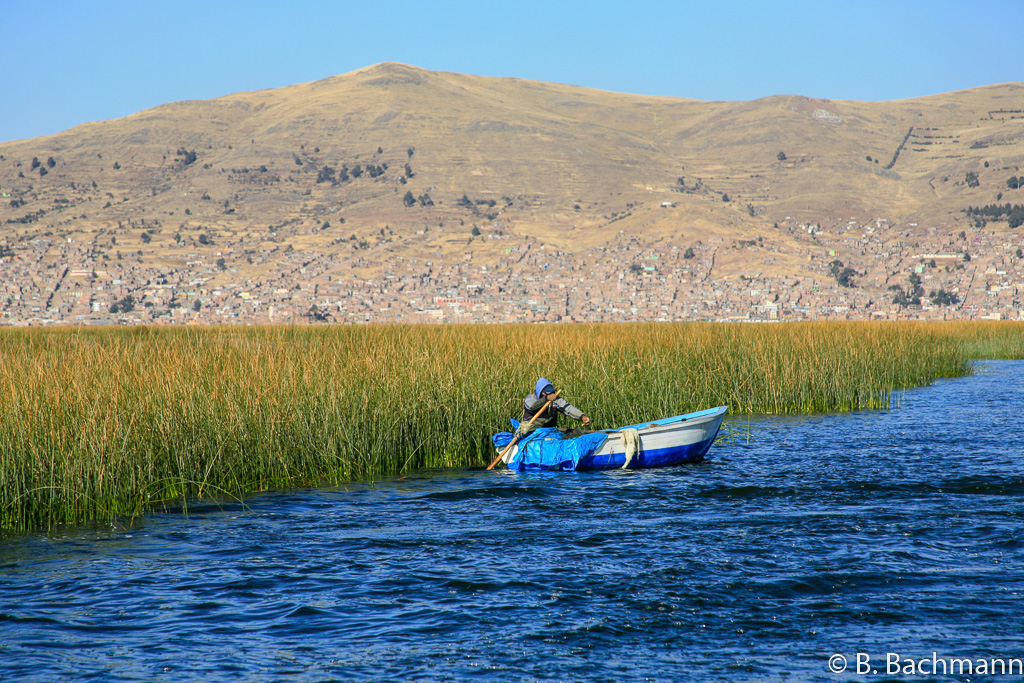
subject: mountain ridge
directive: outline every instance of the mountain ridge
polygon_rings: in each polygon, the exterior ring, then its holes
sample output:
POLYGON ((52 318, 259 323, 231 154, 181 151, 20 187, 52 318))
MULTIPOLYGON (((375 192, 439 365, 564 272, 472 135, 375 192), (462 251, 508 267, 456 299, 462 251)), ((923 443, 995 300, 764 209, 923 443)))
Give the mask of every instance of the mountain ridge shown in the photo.
MULTIPOLYGON (((952 234, 981 228, 963 209, 1024 197, 1005 183, 1024 165, 1024 83, 1009 83, 882 103, 778 95, 747 101, 712 101, 628 94, 512 78, 473 76, 386 62, 316 81, 213 98, 168 103, 118 119, 85 123, 52 136, 0 143, 0 241, 11 248, 47 234, 89 245, 90 257, 103 263, 127 250, 141 270, 180 268, 184 253, 199 254, 206 263, 220 258, 226 266, 208 276, 212 282, 267 279, 281 263, 254 260, 253 254, 287 246, 368 278, 381 277, 397 262, 430 252, 432 262, 456 266, 469 254, 496 267, 509 240, 531 240, 571 254, 605 248, 629 237, 650 245, 728 244, 770 239, 779 249, 769 263, 741 250, 718 253, 708 277, 736 278, 744 274, 821 276, 821 265, 807 266, 807 226, 874 220, 894 237, 926 226, 952 234), (804 225, 802 234, 779 229, 780 225, 804 225)), ((858 255, 837 247, 842 258, 856 263, 858 255)))

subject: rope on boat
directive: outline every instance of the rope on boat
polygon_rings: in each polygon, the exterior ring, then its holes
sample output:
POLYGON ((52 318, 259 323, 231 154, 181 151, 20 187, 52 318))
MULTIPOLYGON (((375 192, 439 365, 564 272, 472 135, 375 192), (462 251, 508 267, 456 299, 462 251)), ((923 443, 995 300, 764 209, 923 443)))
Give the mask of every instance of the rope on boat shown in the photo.
POLYGON ((622 469, 628 468, 639 449, 639 435, 637 430, 632 428, 620 430, 625 448, 625 462, 622 467, 622 469))

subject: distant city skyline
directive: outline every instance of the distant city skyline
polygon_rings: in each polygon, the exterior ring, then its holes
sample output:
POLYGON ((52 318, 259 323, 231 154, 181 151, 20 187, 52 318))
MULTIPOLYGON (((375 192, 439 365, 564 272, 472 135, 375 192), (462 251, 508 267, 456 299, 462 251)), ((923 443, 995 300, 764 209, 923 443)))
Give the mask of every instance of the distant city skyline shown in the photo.
POLYGON ((317 80, 388 60, 433 70, 547 81, 620 92, 709 100, 749 100, 779 94, 870 101, 905 99, 1024 79, 1016 39, 1024 27, 1018 0, 980 0, 970 3, 941 0, 838 0, 834 2, 708 2, 586 3, 576 0, 558 3, 523 2, 497 5, 456 2, 433 4, 397 0, 384 4, 314 0, 229 2, 100 0, 96 2, 10 0, 0 11, 0 30, 6 58, 0 124, 0 142, 48 135, 91 121, 118 118, 168 102, 208 98, 317 80))

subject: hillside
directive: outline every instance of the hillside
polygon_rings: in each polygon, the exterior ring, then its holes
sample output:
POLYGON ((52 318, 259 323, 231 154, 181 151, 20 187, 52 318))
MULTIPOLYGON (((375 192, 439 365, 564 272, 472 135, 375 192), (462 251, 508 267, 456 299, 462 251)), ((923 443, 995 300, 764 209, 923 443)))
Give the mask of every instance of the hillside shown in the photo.
MULTIPOLYGON (((165 105, 114 121, 89 123, 52 136, 0 144, 0 247, 42 268, 51 259, 66 270, 42 310, 55 308, 52 295, 75 270, 89 282, 110 273, 137 272, 139 302, 162 280, 191 271, 206 292, 263 284, 276 290, 303 287, 302 269, 336 282, 347 277, 368 280, 402 272, 431 292, 428 296, 463 296, 458 270, 468 262, 507 276, 545 247, 565 261, 565 273, 619 249, 700 248, 686 265, 704 279, 827 277, 825 263, 808 263, 808 239, 856 223, 860 230, 873 221, 873 239, 918 238, 914 229, 935 229, 947 236, 977 230, 962 209, 1007 201, 1024 204, 1024 191, 1006 185, 1024 163, 1024 84, 1005 84, 905 101, 873 103, 777 96, 749 102, 710 102, 620 94, 532 81, 439 73, 389 62, 310 84, 165 105), (434 282, 441 268, 455 269, 453 283, 434 282)), ((850 252, 845 258, 867 279, 871 256, 850 252)), ((45 294, 47 274, 40 272, 31 281, 45 294)), ((1005 219, 984 227, 1006 232, 1005 219)), ((838 243, 826 250, 834 256, 846 253, 838 243)))

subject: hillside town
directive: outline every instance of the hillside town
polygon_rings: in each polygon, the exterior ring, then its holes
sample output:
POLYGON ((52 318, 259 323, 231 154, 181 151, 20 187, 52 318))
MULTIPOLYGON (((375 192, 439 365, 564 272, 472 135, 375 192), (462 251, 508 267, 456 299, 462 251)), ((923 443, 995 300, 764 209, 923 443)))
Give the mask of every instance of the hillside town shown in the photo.
POLYGON ((93 245, 50 235, 8 243, 0 248, 0 325, 180 324, 431 323, 702 321, 776 322, 818 319, 889 320, 1020 319, 1024 274, 1023 241, 1017 232, 990 228, 965 231, 936 227, 890 225, 884 218, 845 217, 810 223, 789 219, 776 222, 759 238, 739 241, 712 237, 689 244, 646 244, 641 236, 621 233, 603 246, 570 253, 535 240, 501 231, 474 239, 499 241, 501 258, 489 260, 479 255, 469 240, 456 260, 424 247, 417 259, 392 253, 386 245, 328 253, 283 246, 257 248, 229 241, 210 249, 167 254, 164 266, 145 265, 134 253, 102 258, 93 245), (784 258, 782 243, 801 248, 799 266, 784 258), (725 272, 720 265, 741 256, 746 272, 725 272), (243 255, 248 276, 238 274, 243 255), (359 271, 380 273, 366 279, 359 271))

